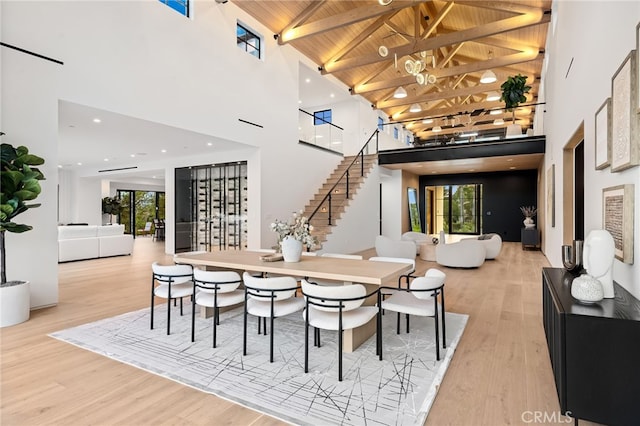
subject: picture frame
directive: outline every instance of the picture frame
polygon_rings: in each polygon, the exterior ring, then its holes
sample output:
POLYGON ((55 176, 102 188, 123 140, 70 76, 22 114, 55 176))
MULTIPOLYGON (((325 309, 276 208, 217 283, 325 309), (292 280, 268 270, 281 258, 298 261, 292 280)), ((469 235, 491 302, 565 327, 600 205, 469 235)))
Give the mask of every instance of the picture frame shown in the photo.
MULTIPOLYGON (((636 27, 636 66, 640 66, 640 21, 636 27)), ((640 69, 636 68, 636 77, 637 97, 637 113, 640 114, 640 69)))
POLYGON ((611 142, 611 172, 618 172, 638 165, 639 161, 638 149, 640 134, 639 117, 637 113, 638 94, 637 79, 637 51, 633 50, 626 57, 612 78, 611 87, 611 121, 612 125, 611 142))
POLYGON ((604 103, 600 106, 595 115, 595 169, 600 170, 608 167, 611 163, 611 98, 607 98, 604 103))
POLYGON ((555 227, 555 164, 552 164, 547 172, 547 215, 550 221, 551 227, 555 227))
POLYGON ((612 236, 615 244, 615 258, 627 264, 633 264, 634 254, 633 240, 634 234, 634 184, 625 184, 604 188, 602 189, 603 221, 603 229, 607 230, 612 236))

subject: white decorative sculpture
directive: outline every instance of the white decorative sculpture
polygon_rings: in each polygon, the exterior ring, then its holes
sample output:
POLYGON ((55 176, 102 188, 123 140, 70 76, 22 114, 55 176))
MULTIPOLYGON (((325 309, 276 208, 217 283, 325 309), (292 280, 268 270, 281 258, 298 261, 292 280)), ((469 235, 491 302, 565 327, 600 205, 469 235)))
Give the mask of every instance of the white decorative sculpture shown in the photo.
POLYGON ((588 304, 597 302, 603 299, 604 295, 602 286, 599 280, 587 274, 583 274, 580 276, 575 278, 572 283, 571 290, 571 295, 580 301, 580 302, 588 304))
POLYGON ((439 239, 439 244, 444 244, 446 243, 445 238, 445 234, 444 230, 441 230, 439 234, 440 238, 439 239))
POLYGON ((614 291, 612 275, 613 269, 613 262, 615 254, 615 246, 613 238, 609 232, 605 230, 600 229, 596 230, 592 230, 587 236, 584 242, 583 255, 583 265, 589 275, 601 282, 603 288, 604 298, 614 298, 614 291))

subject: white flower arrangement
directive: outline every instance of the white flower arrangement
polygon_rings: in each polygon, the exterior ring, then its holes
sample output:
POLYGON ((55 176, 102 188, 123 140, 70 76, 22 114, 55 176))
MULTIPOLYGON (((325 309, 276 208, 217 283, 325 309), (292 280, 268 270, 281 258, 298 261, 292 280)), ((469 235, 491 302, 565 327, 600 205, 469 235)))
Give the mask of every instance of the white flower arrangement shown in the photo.
POLYGON ((308 247, 311 248, 318 244, 317 238, 310 233, 313 231, 313 226, 309 224, 307 217, 303 216, 303 209, 298 212, 294 212, 291 223, 275 220, 275 222, 271 224, 271 230, 278 233, 278 244, 280 247, 280 244, 285 237, 290 236, 301 242, 308 247))
POLYGON ((537 210, 534 206, 522 206, 520 207, 521 211, 526 218, 531 218, 535 216, 536 216, 537 210))

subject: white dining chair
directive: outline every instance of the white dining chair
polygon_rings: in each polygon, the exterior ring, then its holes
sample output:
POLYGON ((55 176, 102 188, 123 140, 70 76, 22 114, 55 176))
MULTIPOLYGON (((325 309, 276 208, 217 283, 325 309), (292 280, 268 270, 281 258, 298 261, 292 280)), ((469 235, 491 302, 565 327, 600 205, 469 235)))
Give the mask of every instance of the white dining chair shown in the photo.
MULTIPOLYGON (((402 288, 398 289, 391 287, 385 287, 395 291, 384 301, 381 292, 378 293, 378 310, 379 308, 378 327, 382 335, 382 310, 387 310, 399 313, 403 313, 407 315, 407 334, 409 331, 408 315, 413 315, 434 318, 436 355, 436 359, 440 361, 439 323, 438 306, 438 302, 437 298, 444 286, 445 277, 434 275, 416 278, 409 284, 409 288, 402 288)), ((383 355, 382 342, 382 337, 380 337, 380 345, 379 356, 381 360, 383 355)), ((398 315, 397 326, 397 334, 400 334, 400 318, 398 315)))
POLYGON ((164 265, 154 262, 152 266, 150 321, 150 328, 153 329, 154 323, 154 314, 155 296, 167 299, 167 335, 170 335, 171 300, 180 300, 180 315, 183 315, 183 297, 189 296, 193 296, 193 268, 189 265, 164 265))
MULTIPOLYGON (((342 382, 342 360, 343 332, 366 324, 378 314, 378 309, 373 306, 362 306, 365 299, 377 293, 377 289, 368 295, 364 286, 359 284, 340 286, 319 286, 302 279, 302 291, 305 301, 305 308, 303 315, 305 322, 305 373, 308 373, 309 355, 308 343, 309 325, 318 330, 323 329, 337 331, 338 351, 338 379, 342 382)), ((378 327, 376 334, 376 354, 379 354, 381 342, 379 341, 380 331, 378 327)))
POLYGON ((195 342, 195 311, 196 305, 203 307, 213 308, 213 348, 217 348, 217 325, 219 325, 219 309, 222 307, 233 306, 244 302, 244 290, 237 290, 242 281, 240 276, 237 272, 229 271, 207 271, 196 268, 193 271, 194 296, 192 300, 191 337, 191 341, 195 342))
MULTIPOLYGON (((285 316, 300 310, 304 308, 304 300, 301 298, 294 297, 297 287, 297 282, 295 278, 286 276, 265 278, 259 277, 255 277, 246 272, 242 275, 245 289, 244 298, 245 300, 243 338, 243 355, 247 355, 247 315, 250 314, 266 321, 266 317, 270 319, 270 362, 273 362, 274 322, 274 318, 285 316)), ((265 323, 264 331, 266 336, 267 331, 265 323)))

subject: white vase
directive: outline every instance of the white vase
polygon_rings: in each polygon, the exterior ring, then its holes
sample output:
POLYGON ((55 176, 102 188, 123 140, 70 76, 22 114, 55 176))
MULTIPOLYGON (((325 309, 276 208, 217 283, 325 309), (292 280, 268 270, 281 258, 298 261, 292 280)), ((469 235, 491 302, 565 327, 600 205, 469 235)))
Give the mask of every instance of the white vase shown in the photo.
POLYGON ((286 262, 298 262, 300 261, 303 248, 303 243, 290 236, 288 236, 283 239, 281 243, 283 259, 286 262))
POLYGON ((535 226, 535 221, 530 217, 526 217, 523 222, 525 226, 525 228, 534 228, 535 226))
MULTIPOLYGON (((8 285, 0 288, 0 327, 5 327, 21 323, 27 321, 30 315, 30 286, 28 281, 21 281, 14 285, 8 285)), ((6 284, 12 284, 11 282, 6 284)))
POLYGON ((589 232, 584 242, 583 255, 583 265, 588 274, 600 281, 602 285, 604 294, 604 298, 615 298, 612 275, 615 252, 615 244, 613 238, 609 232, 601 229, 597 229, 589 232))

